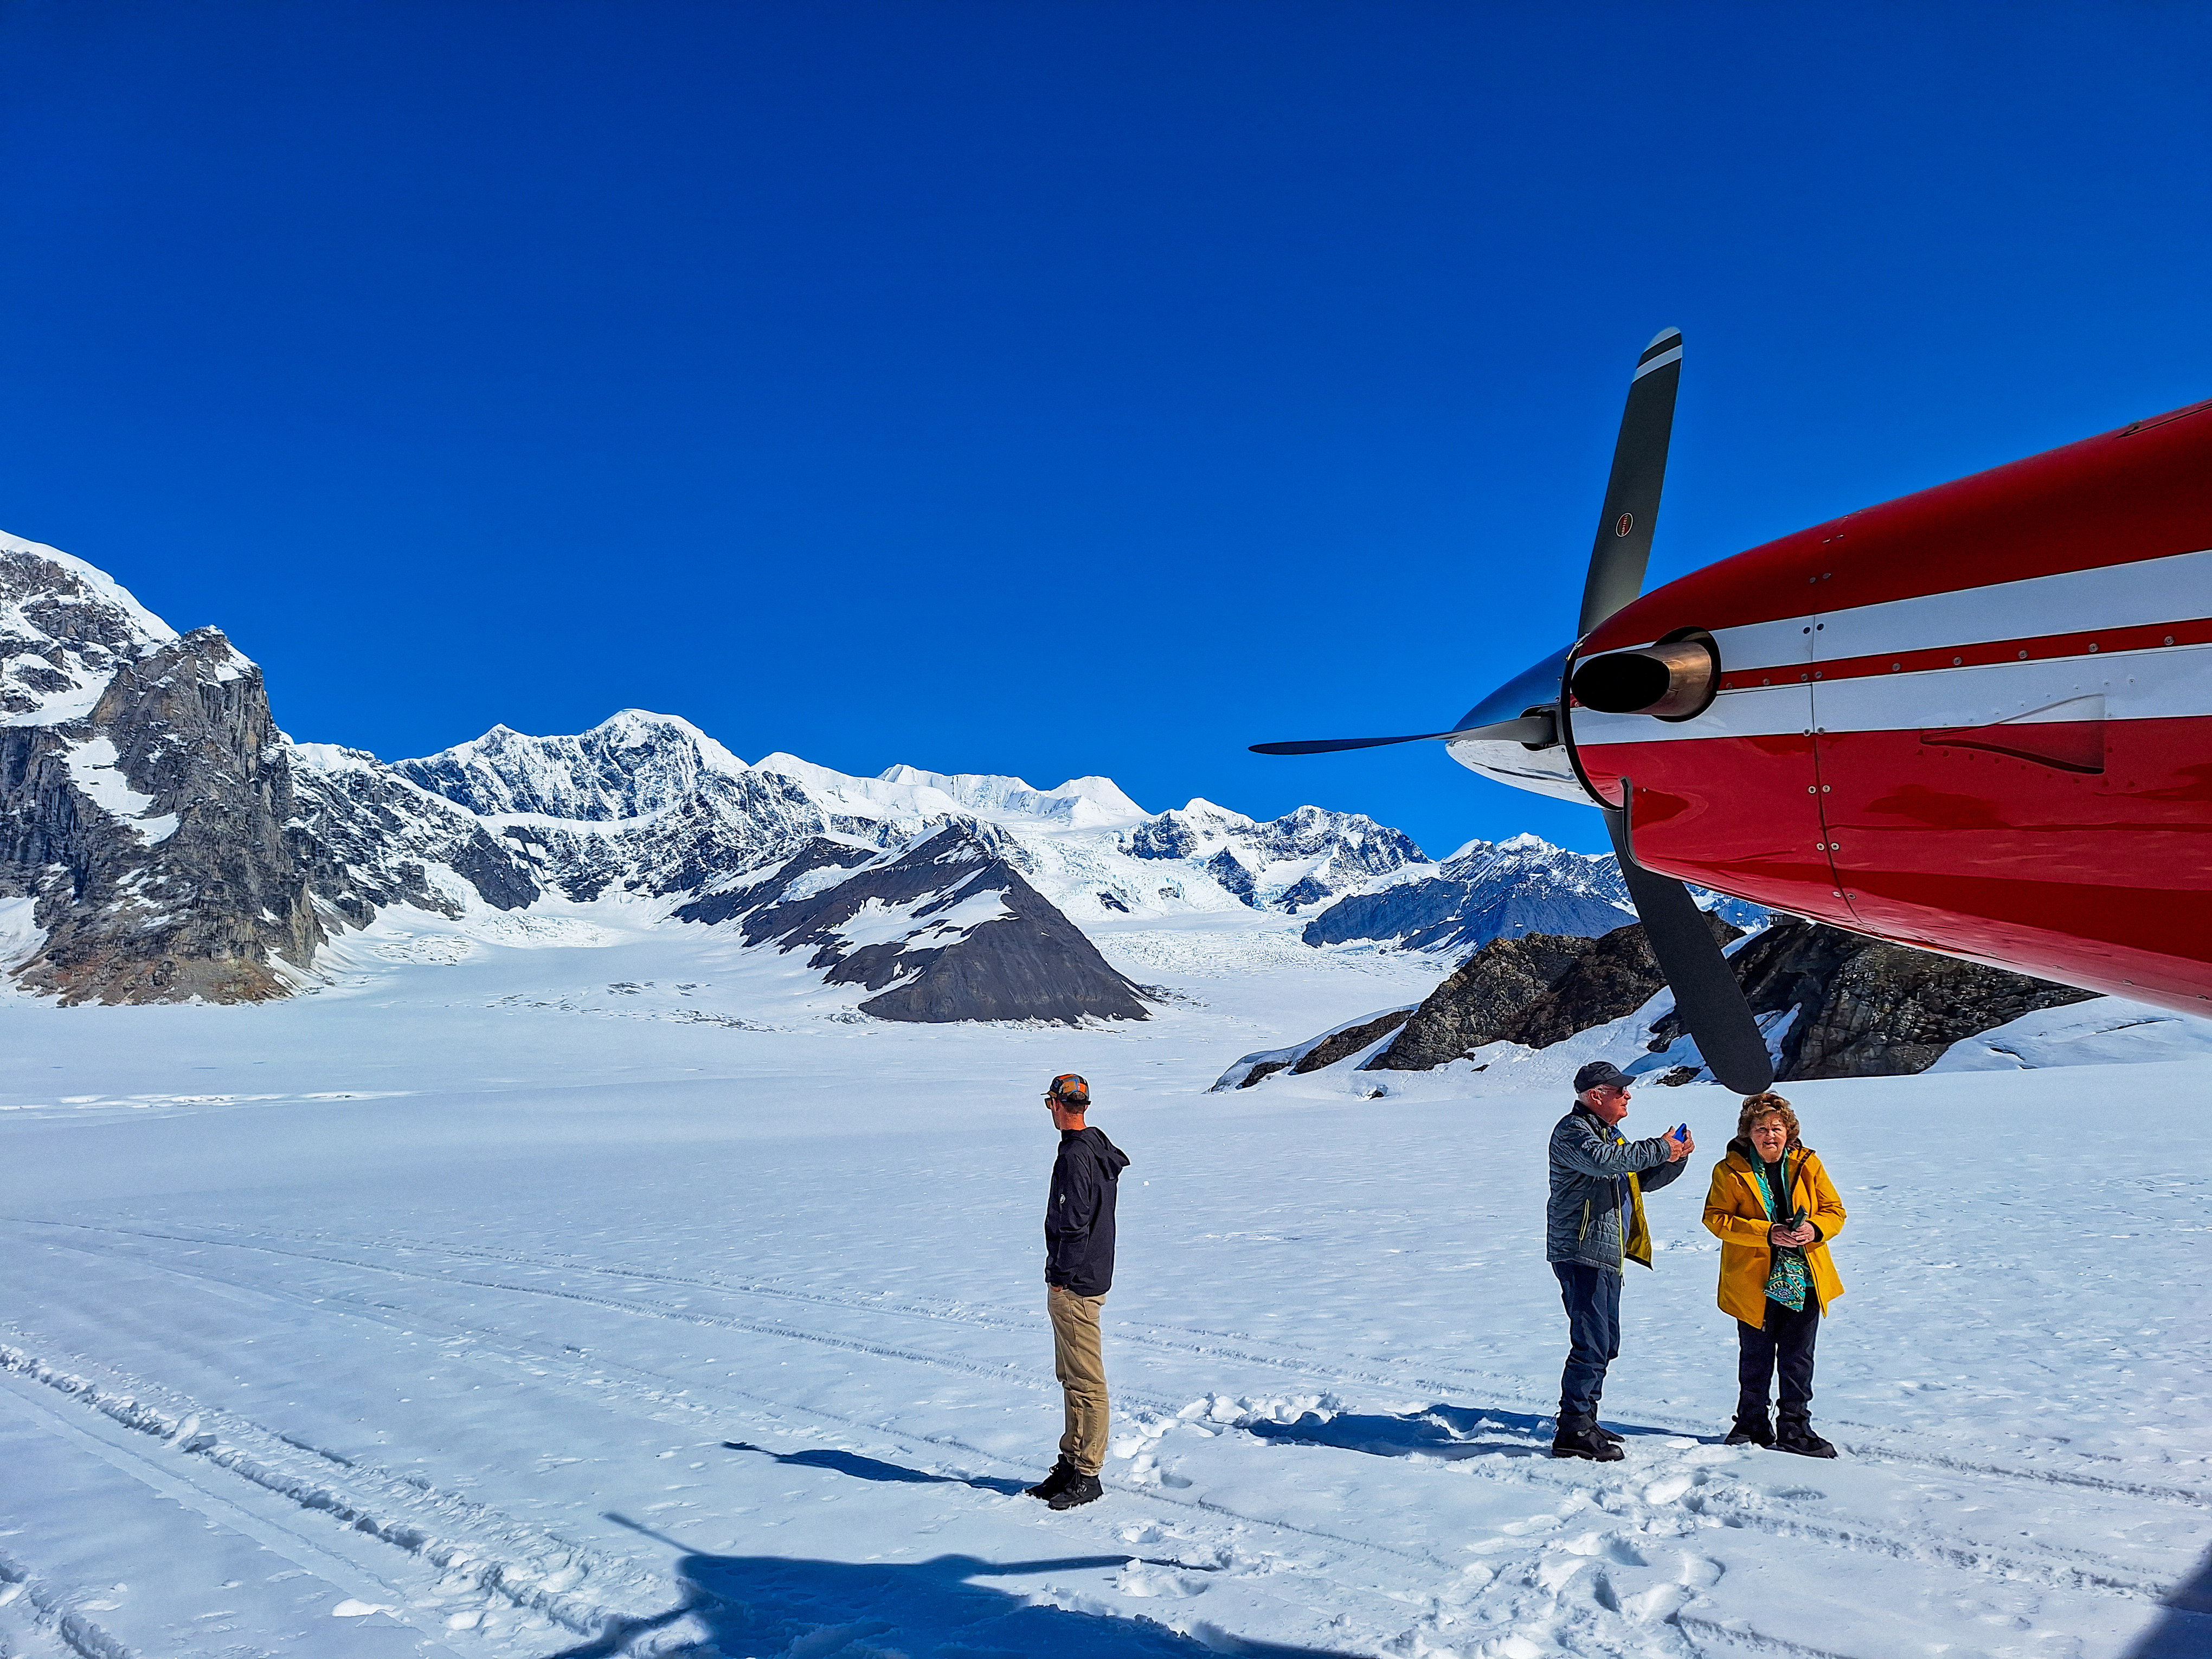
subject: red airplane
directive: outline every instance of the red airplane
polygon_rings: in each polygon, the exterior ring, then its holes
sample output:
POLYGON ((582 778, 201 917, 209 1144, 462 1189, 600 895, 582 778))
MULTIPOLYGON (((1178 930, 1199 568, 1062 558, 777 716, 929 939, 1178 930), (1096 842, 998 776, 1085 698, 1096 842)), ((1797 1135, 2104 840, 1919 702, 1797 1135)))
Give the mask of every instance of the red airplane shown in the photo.
POLYGON ((1740 554, 1639 597, 1659 501, 1680 362, 1681 335, 1669 329, 1646 348, 1632 382, 1583 602, 1578 641, 1491 693, 1450 731, 1395 738, 1254 745, 1261 753, 1304 753, 1431 739, 1486 777, 1601 808, 1651 945, 1709 1067, 1727 1085, 1750 1093, 1772 1081, 1765 1042, 1683 882, 1898 943, 2200 1014, 2212 1013, 2212 401, 1841 518, 1740 554))

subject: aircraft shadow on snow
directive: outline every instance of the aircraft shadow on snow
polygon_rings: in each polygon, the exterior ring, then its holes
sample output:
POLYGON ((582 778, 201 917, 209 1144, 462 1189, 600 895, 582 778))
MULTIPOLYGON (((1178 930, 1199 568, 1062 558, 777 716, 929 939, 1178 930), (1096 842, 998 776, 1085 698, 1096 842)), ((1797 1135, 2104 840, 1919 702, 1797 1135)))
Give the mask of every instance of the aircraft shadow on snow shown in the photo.
POLYGON ((2158 1622, 2128 1650, 2125 1659, 2200 1659, 2212 1650, 2212 1553, 2209 1553, 2193 1574, 2163 1597, 2164 1611, 2158 1622))
MULTIPOLYGON (((1256 1420, 1243 1426, 1256 1437, 1279 1442, 1318 1445, 1383 1456, 1421 1455, 1451 1461, 1493 1455, 1513 1456, 1548 1455, 1556 1419, 1550 1416, 1487 1408, 1478 1409, 1439 1404, 1401 1414, 1340 1414, 1325 1419, 1312 1412, 1285 1424, 1256 1420)), ((1674 1434, 1672 1431, 1629 1425, 1620 1430, 1628 1436, 1674 1434)))
MULTIPOLYGON (((1218 1651, 1147 1620, 1129 1619, 1032 1604, 1024 1596, 1036 1575, 1122 1567, 1139 1559, 1123 1553, 997 1563, 967 1555, 945 1555, 910 1564, 860 1564, 799 1559, 691 1553, 676 1565, 683 1596, 676 1606, 656 1616, 614 1621, 596 1638, 549 1656, 547 1659, 618 1659, 642 1639, 689 1620, 692 1638, 681 1646, 652 1650, 667 1659, 695 1654, 836 1653, 849 1645, 870 1653, 886 1647, 910 1654, 990 1655, 994 1659, 1200 1659, 1218 1651)), ((1324 1650, 1241 1641, 1231 1650, 1252 1659, 1340 1659, 1324 1650)), ((607 1517, 671 1545, 675 1542, 623 1516, 607 1517)))

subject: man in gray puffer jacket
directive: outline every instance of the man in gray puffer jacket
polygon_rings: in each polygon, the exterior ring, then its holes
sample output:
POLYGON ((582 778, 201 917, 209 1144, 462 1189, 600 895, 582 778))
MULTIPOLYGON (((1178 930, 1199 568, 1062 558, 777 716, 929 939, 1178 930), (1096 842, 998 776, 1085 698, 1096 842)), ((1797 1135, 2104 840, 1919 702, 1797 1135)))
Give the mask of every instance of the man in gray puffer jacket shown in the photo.
POLYGON ((1576 1105, 1555 1127, 1550 1139, 1546 1254, 1559 1279, 1570 1326, 1571 1352, 1564 1370, 1553 1456, 1618 1461, 1620 1438, 1599 1426, 1596 1415, 1607 1365, 1618 1355, 1620 1291, 1626 1261, 1652 1266, 1642 1194, 1668 1184, 1680 1175, 1695 1143, 1686 1131, 1629 1142, 1615 1127, 1627 1114, 1632 1079, 1609 1062, 1597 1061, 1582 1067, 1575 1076, 1576 1105))

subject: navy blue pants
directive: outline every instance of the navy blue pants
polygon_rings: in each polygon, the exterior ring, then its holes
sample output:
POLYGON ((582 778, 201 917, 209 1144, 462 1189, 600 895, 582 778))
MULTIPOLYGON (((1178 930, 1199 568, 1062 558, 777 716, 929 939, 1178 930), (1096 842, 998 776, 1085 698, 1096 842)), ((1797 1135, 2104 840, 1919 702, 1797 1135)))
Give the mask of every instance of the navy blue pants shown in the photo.
POLYGON ((1571 1351, 1563 1372, 1559 1422, 1563 1431, 1587 1428, 1595 1422, 1608 1364, 1619 1353, 1621 1273, 1582 1264, 1552 1263, 1559 1280, 1570 1327, 1571 1351))
POLYGON ((1763 1327, 1739 1322, 1739 1418, 1762 1418, 1766 1412, 1770 1385, 1779 1370, 1779 1417, 1808 1419, 1820 1312, 1819 1303, 1808 1286, 1804 1309, 1793 1311, 1770 1297, 1765 1303, 1763 1327))

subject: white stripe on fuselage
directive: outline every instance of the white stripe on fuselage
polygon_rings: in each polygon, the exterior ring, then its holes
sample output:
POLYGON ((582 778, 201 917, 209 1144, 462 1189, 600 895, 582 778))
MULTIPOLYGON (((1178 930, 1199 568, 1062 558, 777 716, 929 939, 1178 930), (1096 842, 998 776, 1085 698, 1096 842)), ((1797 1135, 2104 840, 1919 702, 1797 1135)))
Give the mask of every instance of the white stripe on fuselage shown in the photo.
POLYGON ((1715 629, 1725 674, 1807 662, 1816 653, 1820 660, 1837 660, 2212 617, 2212 550, 1946 592, 1715 629))
POLYGON ((1578 746, 1771 736, 1820 730, 1832 733, 1965 727, 2009 720, 2060 721, 2093 717, 2065 706, 2087 697, 2102 697, 2104 719, 2117 720, 2212 717, 2212 644, 2023 662, 2009 662, 1723 692, 1706 712, 1684 723, 1576 709, 1572 729, 1578 746))
MULTIPOLYGON (((1575 741, 1583 745, 1780 735, 1819 726, 1834 732, 1950 727, 2027 717, 2068 719, 2039 713, 2074 698, 2101 695, 2108 720, 2212 716, 2212 647, 2179 647, 1737 688, 1720 693, 1707 712, 1686 723, 1575 710, 1575 741)), ((2212 550, 1923 596, 1715 630, 1725 678, 1766 670, 1809 676, 1824 662, 2178 622, 2212 615, 2212 550)))
POLYGON ((2212 550, 1902 599, 1818 615, 1818 657, 1836 659, 2148 625, 2212 617, 2212 550))

